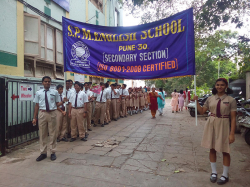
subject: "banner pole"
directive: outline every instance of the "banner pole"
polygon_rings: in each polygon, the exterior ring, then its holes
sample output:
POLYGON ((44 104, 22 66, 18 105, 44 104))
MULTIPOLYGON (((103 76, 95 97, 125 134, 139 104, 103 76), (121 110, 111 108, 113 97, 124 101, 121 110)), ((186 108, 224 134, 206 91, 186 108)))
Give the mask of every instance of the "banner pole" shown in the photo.
MULTIPOLYGON (((195 100, 195 113, 196 127, 198 124, 197 111, 197 100, 195 100)), ((194 75, 194 90, 196 96, 196 75, 194 75)))

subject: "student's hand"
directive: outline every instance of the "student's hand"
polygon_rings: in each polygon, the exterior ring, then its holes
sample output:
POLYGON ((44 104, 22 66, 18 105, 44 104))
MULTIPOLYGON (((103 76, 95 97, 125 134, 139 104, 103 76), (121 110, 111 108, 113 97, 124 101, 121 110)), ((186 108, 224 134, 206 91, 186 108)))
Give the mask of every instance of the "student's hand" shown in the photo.
POLYGON ((32 122, 33 126, 37 125, 36 124, 36 119, 33 119, 32 122))
POLYGON ((65 96, 63 100, 65 102, 67 102, 68 100, 65 96))
POLYGON ((195 94, 193 99, 197 101, 198 99, 198 95, 197 97, 195 94))
POLYGON ((66 112, 64 111, 62 113, 64 117, 66 114, 66 112))
POLYGON ((68 116, 71 120, 71 114, 69 112, 68 116))
POLYGON ((230 134, 229 137, 229 144, 233 143, 235 141, 235 137, 234 134, 230 134))
POLYGON ((85 119, 86 117, 86 113, 84 111, 83 116, 85 119))

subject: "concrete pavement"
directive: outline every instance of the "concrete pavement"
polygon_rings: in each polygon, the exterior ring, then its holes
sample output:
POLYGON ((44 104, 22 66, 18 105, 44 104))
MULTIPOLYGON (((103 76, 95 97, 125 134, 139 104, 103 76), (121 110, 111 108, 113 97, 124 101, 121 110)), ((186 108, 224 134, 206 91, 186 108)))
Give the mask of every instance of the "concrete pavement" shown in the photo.
MULTIPOLYGON (((178 113, 172 114, 169 105, 168 99, 163 116, 159 116, 155 119, 151 119, 150 111, 146 111, 140 114, 121 119, 104 127, 94 127, 86 143, 79 140, 72 142, 59 142, 57 148, 57 160, 52 162, 49 157, 43 161, 37 163, 35 160, 39 155, 39 146, 38 142, 31 144, 11 153, 4 157, 0 158, 0 187, 59 187, 68 186, 77 187, 81 186, 102 187, 146 186, 153 187, 163 187, 168 186, 175 187, 195 187, 218 186, 209 181, 211 171, 208 156, 208 150, 200 147, 205 118, 199 117, 198 127, 195 126, 195 119, 186 111, 178 113), (106 140, 115 140, 120 144, 104 147, 97 147, 93 145, 106 140)), ((245 142, 243 137, 236 135, 236 141, 231 147, 232 151, 230 173, 230 182, 224 186, 241 187, 250 186, 250 147, 245 142)), ((217 168, 219 176, 222 174, 222 154, 218 154, 217 168)))

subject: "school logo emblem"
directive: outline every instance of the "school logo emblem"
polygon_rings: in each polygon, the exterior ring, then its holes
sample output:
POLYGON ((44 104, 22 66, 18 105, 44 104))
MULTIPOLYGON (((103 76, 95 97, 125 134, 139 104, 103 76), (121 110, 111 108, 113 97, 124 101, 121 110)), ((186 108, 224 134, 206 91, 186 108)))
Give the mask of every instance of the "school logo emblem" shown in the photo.
POLYGON ((90 61, 86 59, 90 56, 90 53, 88 49, 87 45, 80 41, 78 41, 72 45, 71 52, 71 54, 73 58, 72 60, 71 58, 70 65, 73 66, 85 68, 90 68, 90 61))

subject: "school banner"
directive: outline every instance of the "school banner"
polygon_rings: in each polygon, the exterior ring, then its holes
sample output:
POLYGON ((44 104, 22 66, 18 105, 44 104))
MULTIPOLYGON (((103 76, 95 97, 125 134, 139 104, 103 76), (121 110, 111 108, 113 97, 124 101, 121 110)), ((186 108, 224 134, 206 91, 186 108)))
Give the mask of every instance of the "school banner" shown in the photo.
POLYGON ((165 19, 151 23, 136 26, 126 27, 110 27, 93 25, 63 18, 63 36, 64 58, 64 71, 90 75, 100 77, 126 79, 156 79, 186 76, 195 74, 194 28, 193 19, 193 9, 189 9, 165 19))

